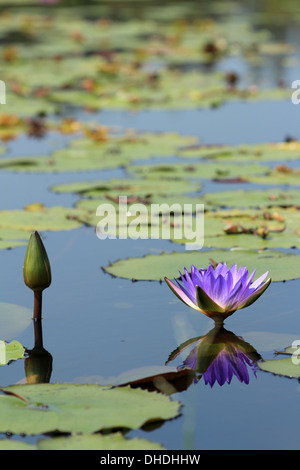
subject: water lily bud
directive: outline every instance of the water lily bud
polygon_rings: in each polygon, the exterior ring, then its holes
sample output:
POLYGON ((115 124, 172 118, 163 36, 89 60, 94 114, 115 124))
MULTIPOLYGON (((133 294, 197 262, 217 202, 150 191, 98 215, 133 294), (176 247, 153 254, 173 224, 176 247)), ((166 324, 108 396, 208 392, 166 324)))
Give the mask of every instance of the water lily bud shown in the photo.
POLYGON ((35 231, 31 234, 25 257, 23 269, 23 275, 24 281, 27 286, 34 291, 42 291, 46 288, 50 286, 51 282, 51 270, 49 261, 46 250, 38 232, 35 231))

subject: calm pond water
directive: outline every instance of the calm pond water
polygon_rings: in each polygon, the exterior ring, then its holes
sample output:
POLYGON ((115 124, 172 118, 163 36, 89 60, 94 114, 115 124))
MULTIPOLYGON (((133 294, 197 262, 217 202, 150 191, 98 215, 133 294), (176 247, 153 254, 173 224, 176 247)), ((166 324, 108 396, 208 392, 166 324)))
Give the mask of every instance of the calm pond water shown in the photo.
MULTIPOLYGON (((51 263, 53 278, 52 286, 45 291, 43 301, 43 330, 44 348, 54 357, 50 382, 109 383, 110 379, 132 369, 163 365, 172 351, 185 340, 205 334, 214 326, 205 316, 190 310, 173 296, 166 285, 155 282, 137 282, 111 277, 100 268, 117 259, 165 251, 185 251, 183 247, 165 241, 143 240, 99 240, 92 228, 82 227, 68 232, 43 232, 44 241, 51 263)), ((184 391, 171 396, 183 404, 182 415, 151 430, 131 431, 128 436, 138 435, 162 444, 169 449, 300 449, 298 426, 300 415, 299 403, 300 384, 296 381, 258 371, 256 378, 250 375, 250 384, 240 383, 234 377, 230 385, 209 387, 201 380, 184 391)), ((92 115, 74 111, 73 116, 84 120, 96 120, 104 125, 150 131, 171 131, 198 136, 203 143, 224 143, 233 144, 278 141, 290 136, 300 140, 300 108, 288 100, 283 102, 229 103, 217 109, 176 111, 145 111, 134 113, 115 111, 105 111, 92 115)), ((252 344, 264 358, 272 358, 274 350, 286 347, 294 340, 300 340, 299 280, 273 283, 262 297, 253 305, 230 317, 224 327, 252 344)), ((75 195, 54 194, 50 189, 53 185, 70 181, 124 176, 122 169, 109 171, 66 174, 24 174, 5 171, 0 173, 0 209, 17 209, 33 202, 41 202, 49 206, 59 205, 71 207, 79 198, 75 195)), ((0 250, 1 301, 17 304, 32 309, 32 292, 23 284, 22 269, 26 246, 10 250, 0 250)), ((66 144, 66 137, 51 134, 41 141, 22 137, 10 143, 10 155, 41 154, 66 144)), ((0 369, 0 386, 23 382, 25 375, 23 361, 18 360, 0 369)), ((34 338, 32 324, 28 323, 27 327, 2 339, 9 340, 18 339, 27 349, 33 347, 34 338)), ((281 77, 280 62, 263 67, 263 77, 281 77)), ((284 70, 287 83, 300 78, 300 69, 284 70)), ((225 186, 208 183, 203 186, 203 192, 211 189, 222 190, 225 186)), ((221 68, 235 64, 235 59, 230 60, 221 68)), ((29 443, 37 438, 23 437, 29 443)))
MULTIPOLYGON (((47 232, 43 234, 53 270, 53 285, 44 293, 43 320, 44 347, 53 356, 53 369, 50 382, 89 382, 108 383, 109 379, 129 370, 142 367, 163 365, 170 354, 182 341, 208 332, 214 325, 204 315, 196 314, 174 298, 166 285, 155 282, 135 282, 112 277, 102 271, 101 267, 118 258, 185 249, 165 241, 141 240, 99 240, 91 228, 82 227, 68 232, 47 232)), ((257 378, 251 376, 248 386, 234 378, 230 385, 209 387, 202 381, 172 396, 184 404, 182 415, 150 432, 142 431, 129 432, 129 435, 142 435, 171 449, 298 449, 300 445, 297 431, 300 414, 298 406, 300 387, 297 381, 259 372, 257 378)), ((300 110, 289 102, 247 104, 243 103, 228 104, 217 111, 145 112, 134 114, 123 112, 100 112, 97 117, 101 123, 151 130, 173 130, 184 133, 188 131, 212 143, 219 141, 234 143, 278 139, 289 133, 299 138, 297 115, 300 110), (224 128, 224 122, 231 123, 224 128)), ((272 358, 274 349, 286 347, 295 339, 300 339, 298 296, 300 279, 288 282, 273 283, 257 303, 229 318, 224 327, 251 343, 264 358, 272 358)), ((98 177, 95 173, 72 175, 25 175, 4 171, 0 176, 1 208, 20 208, 28 203, 38 201, 50 205, 59 204, 69 206, 76 202, 77 197, 53 194, 49 189, 52 185, 70 180, 98 177)), ((22 266, 26 247, 0 251, 1 301, 32 308, 32 295, 22 280, 22 266)), ((24 363, 17 361, 1 369, 1 386, 7 385, 24 380, 24 363)), ((5 340, 17 339, 27 348, 33 347, 33 329, 30 323, 25 330, 5 340)), ((33 153, 45 145, 44 141, 29 141, 33 153)), ((14 141, 11 150, 17 154, 24 142, 14 141)), ((103 172, 102 177, 121 176, 119 171, 103 172)))

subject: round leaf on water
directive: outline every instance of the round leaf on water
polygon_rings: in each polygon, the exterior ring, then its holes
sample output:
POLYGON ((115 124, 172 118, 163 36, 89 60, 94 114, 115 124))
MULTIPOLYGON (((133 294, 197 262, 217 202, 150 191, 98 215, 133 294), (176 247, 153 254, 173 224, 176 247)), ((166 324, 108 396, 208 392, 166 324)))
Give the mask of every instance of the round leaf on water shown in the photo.
POLYGON ((246 144, 234 146, 226 145, 194 145, 181 150, 181 157, 201 157, 211 160, 215 159, 219 162, 226 161, 236 162, 240 164, 244 161, 244 163, 281 161, 284 162, 292 160, 298 160, 300 156, 300 143, 297 141, 293 141, 289 142, 281 142, 246 145, 246 144))
POLYGON ((276 207, 284 207, 299 206, 299 190, 284 189, 273 188, 275 189, 261 190, 245 190, 225 191, 205 194, 202 199, 203 203, 208 206, 229 207, 245 207, 258 208, 275 206, 276 207))
POLYGON ((219 162, 210 162, 203 160, 202 161, 185 164, 180 163, 148 165, 135 165, 128 168, 129 171, 143 177, 168 178, 186 178, 191 179, 195 178, 206 179, 214 179, 220 181, 230 179, 240 179, 240 182, 251 180, 251 178, 255 176, 264 175, 267 169, 265 166, 256 164, 246 165, 235 163, 224 163, 223 165, 219 162))
MULTIPOLYGON (((5 249, 12 248, 25 245, 28 243, 29 234, 22 230, 19 230, 3 227, 0 226, 0 249, 5 249)), ((0 220, 0 224, 1 226, 1 222, 0 220)))
POLYGON ((97 169, 101 169, 121 167, 128 164, 135 159, 148 159, 156 157, 166 157, 176 155, 178 147, 191 144, 196 140, 194 137, 184 136, 174 133, 152 133, 132 134, 118 136, 108 135, 101 142, 87 137, 72 140, 69 145, 65 148, 54 151, 51 155, 44 155, 32 157, 23 157, 5 158, 0 160, 0 168, 10 170, 26 172, 62 172, 89 171, 97 169))
POLYGON ((147 422, 165 420, 173 418, 179 415, 180 404, 159 393, 127 387, 113 388, 90 384, 33 384, 11 386, 1 389, 7 393, 0 395, 0 413, 1 417, 0 432, 39 434, 54 431, 67 432, 90 433, 105 429, 122 428, 138 429, 147 422))
POLYGON ((124 437, 121 433, 113 433, 106 435, 97 434, 95 435, 75 435, 68 437, 59 437, 52 439, 42 439, 38 441, 38 450, 117 450, 164 450, 161 444, 152 442, 146 439, 136 438, 129 439, 124 437))
POLYGON ((0 439, 0 450, 32 450, 37 450, 37 447, 31 444, 13 439, 0 439))
POLYGON ((300 255, 296 255, 289 253, 285 253, 267 250, 260 251, 250 250, 219 250, 193 251, 165 253, 158 255, 149 254, 144 257, 136 258, 120 259, 108 266, 103 267, 104 271, 114 276, 124 278, 138 280, 153 280, 162 281, 166 275, 169 279, 177 278, 185 266, 189 270, 192 264, 199 268, 206 268, 213 261, 217 263, 221 262, 225 262, 230 266, 236 263, 243 266, 247 266, 249 271, 256 269, 257 274, 262 274, 268 270, 273 281, 279 281, 295 279, 300 277, 300 255))
POLYGON ((290 378, 294 378, 299 379, 300 375, 300 366, 299 359, 294 363, 291 356, 287 358, 270 360, 266 360, 258 363, 259 368, 263 371, 272 373, 272 374, 289 377, 290 378))
POLYGON ((131 179, 121 179, 103 180, 68 183, 52 187, 51 189, 56 192, 63 193, 77 193, 89 197, 101 197, 108 195, 111 197, 117 198, 122 195, 129 197, 133 195, 146 196, 152 195, 159 196, 163 196, 184 193, 191 193, 191 192, 200 190, 200 183, 181 180, 143 179, 131 179))
POLYGON ((76 217, 77 212, 73 208, 58 207, 60 206, 50 208, 41 206, 38 210, 4 210, 0 211, 0 228, 12 228, 18 230, 31 231, 35 230, 40 231, 48 230, 52 231, 61 230, 69 230, 82 226, 77 220, 76 217))
POLYGON ((9 363, 11 361, 19 359, 24 358, 24 356, 25 348, 18 341, 14 340, 9 343, 5 342, 7 341, 0 340, 0 365, 4 365, 9 363))
MULTIPOLYGON (((216 211, 207 211, 204 216, 204 248, 230 248, 237 247, 247 249, 253 249, 296 248, 300 247, 299 227, 300 221, 300 212, 295 208, 290 208, 286 209, 273 207, 273 208, 257 210, 247 208, 243 209, 231 209, 216 211)), ((189 242, 184 236, 184 231, 182 231, 182 236, 176 238, 171 236, 172 241, 183 244, 189 242)))

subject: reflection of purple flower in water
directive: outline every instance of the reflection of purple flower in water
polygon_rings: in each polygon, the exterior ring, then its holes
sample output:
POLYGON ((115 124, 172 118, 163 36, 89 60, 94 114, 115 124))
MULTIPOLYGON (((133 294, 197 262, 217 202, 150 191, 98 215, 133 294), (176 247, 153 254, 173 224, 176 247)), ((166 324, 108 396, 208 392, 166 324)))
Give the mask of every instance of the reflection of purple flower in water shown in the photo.
MULTIPOLYGON (((215 326, 206 336, 189 340, 182 345, 170 356, 169 360, 173 360, 179 354, 191 344, 197 343, 182 364, 177 368, 180 370, 185 368, 189 368, 200 374, 203 378, 204 382, 212 387, 216 382, 221 386, 226 383, 230 384, 234 375, 239 381, 248 384, 250 379, 248 369, 250 368, 256 377, 256 363, 261 357, 252 346, 241 338, 226 330, 221 326, 215 326)), ((199 378, 193 381, 198 382, 199 378)))
POLYGON ((176 285, 167 278, 164 279, 173 292, 187 305, 197 310, 214 319, 224 319, 239 309, 247 307, 257 300, 271 283, 271 278, 264 282, 268 272, 259 277, 256 281, 252 282, 255 274, 255 270, 250 276, 245 266, 238 269, 235 263, 229 270, 226 264, 219 263, 215 268, 211 265, 206 269, 199 270, 192 265, 190 274, 184 267, 185 276, 180 273, 182 284, 176 280, 176 285))
POLYGON ((250 360, 249 356, 237 348, 233 348, 229 353, 226 349, 222 350, 211 364, 203 375, 204 382, 212 387, 216 381, 222 386, 225 382, 230 383, 234 374, 240 382, 249 383, 248 365, 252 370, 256 377, 255 364, 250 360))

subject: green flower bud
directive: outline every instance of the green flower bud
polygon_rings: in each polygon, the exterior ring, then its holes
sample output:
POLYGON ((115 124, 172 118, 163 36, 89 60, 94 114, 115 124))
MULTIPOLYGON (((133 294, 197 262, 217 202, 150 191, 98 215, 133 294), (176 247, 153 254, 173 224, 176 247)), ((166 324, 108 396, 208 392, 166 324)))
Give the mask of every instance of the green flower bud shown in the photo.
POLYGON ((46 288, 50 286, 51 282, 51 270, 49 260, 43 243, 38 232, 34 231, 31 235, 29 241, 25 257, 23 269, 23 275, 24 281, 27 286, 34 291, 42 291, 46 288))

